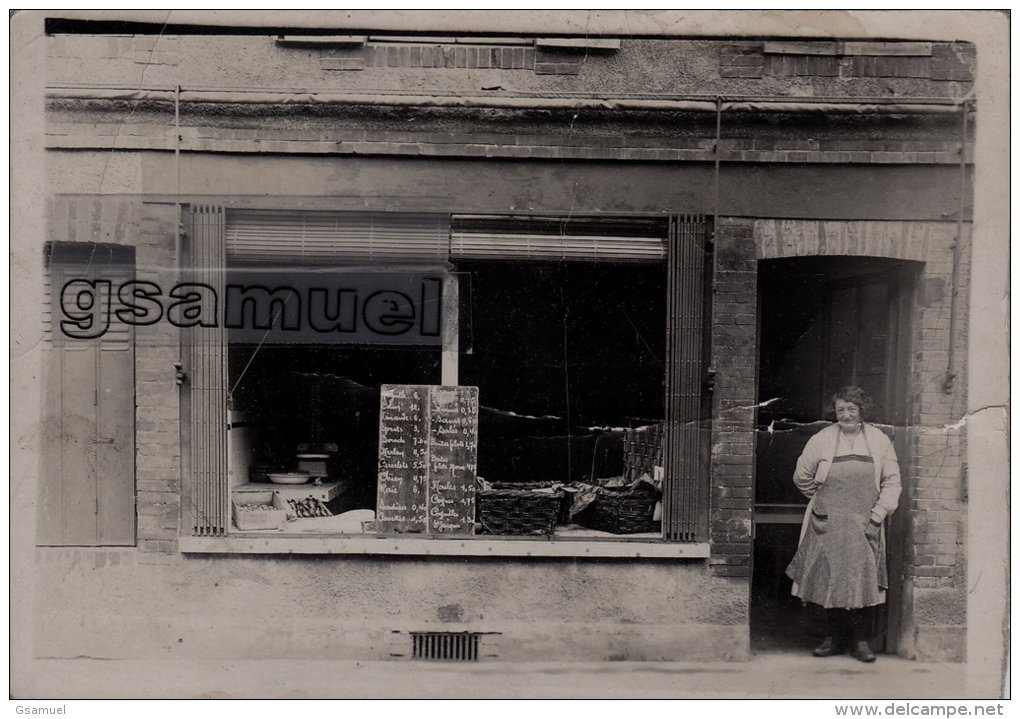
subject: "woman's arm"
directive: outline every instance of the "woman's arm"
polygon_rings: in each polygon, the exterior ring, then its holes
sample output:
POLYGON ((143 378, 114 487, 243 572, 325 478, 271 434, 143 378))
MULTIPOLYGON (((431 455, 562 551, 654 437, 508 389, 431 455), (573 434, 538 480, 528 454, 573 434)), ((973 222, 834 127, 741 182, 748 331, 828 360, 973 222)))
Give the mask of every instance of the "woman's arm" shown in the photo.
POLYGON ((821 445, 819 434, 815 434, 808 441, 802 453, 798 459, 793 479, 795 485, 800 492, 810 499, 821 485, 816 481, 819 465, 824 461, 823 454, 820 450, 821 445))
POLYGON ((879 496, 871 512, 871 520, 877 524, 882 523, 888 515, 896 510, 901 493, 901 481, 898 461, 893 444, 883 433, 878 432, 885 441, 880 449, 882 466, 879 496))

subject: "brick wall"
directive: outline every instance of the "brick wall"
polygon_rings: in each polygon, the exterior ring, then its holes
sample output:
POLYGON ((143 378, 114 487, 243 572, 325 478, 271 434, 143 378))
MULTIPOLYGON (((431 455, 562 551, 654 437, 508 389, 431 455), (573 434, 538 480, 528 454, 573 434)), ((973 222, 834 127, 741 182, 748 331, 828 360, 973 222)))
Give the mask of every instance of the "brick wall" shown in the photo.
MULTIPOLYGON (((143 551, 176 553, 181 513, 180 488, 179 390, 174 381, 174 364, 179 358, 178 331, 167 321, 136 329, 136 468, 138 507, 138 546, 143 551)), ((137 233, 138 279, 154 282, 165 290, 175 284, 176 244, 179 222, 178 210, 173 204, 144 204, 137 233)))
POLYGON ((873 42, 802 41, 786 42, 742 43, 722 46, 719 50, 719 73, 722 78, 810 77, 827 78, 910 78, 949 82, 972 82, 976 57, 973 46, 965 43, 941 43, 911 42, 903 43, 873 42))
POLYGON ((961 43, 890 43, 891 48, 879 43, 798 43, 817 47, 786 52, 766 52, 765 43, 698 39, 622 38, 617 48, 575 36, 572 48, 520 38, 502 46, 497 38, 460 38, 414 44, 383 41, 368 35, 365 46, 278 44, 276 35, 162 35, 53 35, 45 37, 48 78, 52 85, 87 84, 128 87, 282 87, 362 89, 423 92, 470 92, 635 93, 721 96, 790 94, 790 80, 795 77, 800 95, 820 97, 849 96, 964 97, 971 89, 975 60, 974 47, 961 43), (819 45, 832 54, 817 54, 819 45))
POLYGON ((713 405, 710 533, 712 544, 710 563, 716 575, 749 577, 751 570, 751 549, 757 356, 756 318, 757 306, 757 265, 753 219, 719 218, 715 230, 715 267, 712 321, 712 363, 716 372, 713 405))

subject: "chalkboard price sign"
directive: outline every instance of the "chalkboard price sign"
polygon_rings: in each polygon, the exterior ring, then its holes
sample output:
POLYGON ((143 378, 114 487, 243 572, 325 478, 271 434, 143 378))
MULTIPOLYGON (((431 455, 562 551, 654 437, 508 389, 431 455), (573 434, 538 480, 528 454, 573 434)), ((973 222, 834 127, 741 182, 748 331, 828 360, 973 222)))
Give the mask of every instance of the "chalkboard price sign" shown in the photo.
POLYGON ((415 385, 382 385, 381 392, 377 519, 380 532, 451 534, 473 534, 475 511, 475 489, 477 452, 478 387, 415 385))

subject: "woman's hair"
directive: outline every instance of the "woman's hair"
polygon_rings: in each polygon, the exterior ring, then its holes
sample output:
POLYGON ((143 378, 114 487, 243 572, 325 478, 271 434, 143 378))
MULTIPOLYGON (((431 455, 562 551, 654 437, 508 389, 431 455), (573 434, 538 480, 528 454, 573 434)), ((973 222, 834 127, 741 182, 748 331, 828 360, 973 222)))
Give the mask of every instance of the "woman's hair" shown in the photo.
POLYGON ((870 398, 865 394, 864 390, 859 387, 850 385, 842 387, 836 391, 832 398, 832 403, 834 406, 837 400, 841 400, 855 404, 859 409, 862 420, 864 419, 871 402, 870 398))

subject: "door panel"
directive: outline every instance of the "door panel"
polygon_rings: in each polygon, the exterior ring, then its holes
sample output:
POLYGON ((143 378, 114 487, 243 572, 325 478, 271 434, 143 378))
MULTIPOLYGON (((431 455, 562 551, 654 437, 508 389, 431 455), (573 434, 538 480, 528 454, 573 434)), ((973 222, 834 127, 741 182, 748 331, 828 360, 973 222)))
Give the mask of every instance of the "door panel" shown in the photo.
POLYGON ((135 536, 134 396, 133 355, 129 344, 115 349, 101 348, 98 353, 97 422, 95 438, 97 501, 97 536, 103 545, 133 545, 135 536))
POLYGON ((112 291, 96 299, 113 316, 118 308, 112 295, 120 285, 134 277, 130 250, 83 243, 52 245, 47 285, 49 290, 44 311, 46 357, 42 436, 44 444, 36 541, 42 545, 134 545, 135 537, 134 406, 134 348, 132 327, 114 320, 102 338, 76 339, 63 335, 59 324, 63 315, 58 302, 71 300, 53 297, 70 279, 108 280, 112 291))
POLYGON ((60 487, 62 498, 61 529, 60 544, 85 545, 97 543, 97 488, 95 431, 96 419, 96 368, 97 342, 87 339, 88 348, 82 351, 65 351, 61 353, 62 375, 61 388, 63 411, 60 423, 61 482, 60 487))
POLYGON ((889 374, 890 359, 895 353, 896 304, 893 300, 895 275, 884 273, 831 281, 825 291, 825 330, 826 344, 823 396, 821 400, 822 416, 828 418, 831 413, 828 394, 843 386, 854 385, 861 386, 873 401, 868 417, 869 421, 886 422, 892 420, 888 415, 891 405, 889 374))

